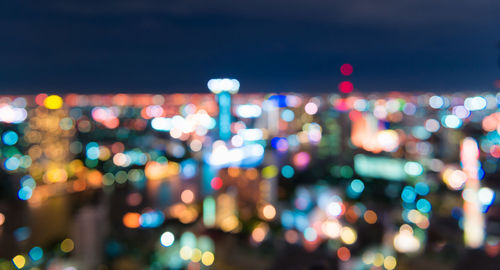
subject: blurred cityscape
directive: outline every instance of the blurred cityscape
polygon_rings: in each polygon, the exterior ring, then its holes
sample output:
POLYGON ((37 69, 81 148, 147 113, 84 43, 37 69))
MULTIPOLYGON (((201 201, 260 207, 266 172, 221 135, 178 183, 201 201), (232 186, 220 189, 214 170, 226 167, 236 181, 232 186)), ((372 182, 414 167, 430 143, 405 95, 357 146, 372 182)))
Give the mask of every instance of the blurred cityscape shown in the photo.
MULTIPOLYGON (((239 94, 239 81, 232 79, 212 79, 200 94, 136 94, 64 95, 46 94, 0 97, 0 269, 318 269, 498 269, 500 265, 500 209, 496 195, 499 189, 500 127, 500 93, 357 93, 348 80, 339 84, 339 92, 332 94, 292 93, 239 94)), ((352 67, 345 64, 341 70, 344 75, 352 73, 352 67)))

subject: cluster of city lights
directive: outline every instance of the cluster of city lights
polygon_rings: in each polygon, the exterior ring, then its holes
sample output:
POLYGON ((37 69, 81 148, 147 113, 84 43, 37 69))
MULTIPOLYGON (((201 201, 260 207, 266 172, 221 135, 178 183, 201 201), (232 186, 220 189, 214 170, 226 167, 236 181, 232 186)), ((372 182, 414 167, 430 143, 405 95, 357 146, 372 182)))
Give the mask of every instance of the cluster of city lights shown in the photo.
MULTIPOLYGON (((202 269, 217 265, 218 256, 214 231, 223 235, 244 235, 249 246, 258 247, 275 239, 283 239, 289 245, 299 245, 309 252, 326 247, 341 263, 394 270, 405 258, 425 253, 429 230, 435 217, 451 217, 464 234, 464 245, 470 248, 483 248, 494 256, 500 253, 500 243, 487 233, 487 221, 490 209, 497 203, 492 176, 499 174, 500 142, 500 93, 483 93, 471 95, 463 93, 437 95, 432 93, 412 94, 396 92, 366 95, 356 92, 351 82, 343 81, 338 86, 340 93, 313 96, 299 93, 237 94, 241 84, 236 79, 212 79, 207 84, 213 94, 173 95, 66 95, 0 96, 0 156, 2 177, 11 184, 14 198, 28 204, 30 213, 36 213, 55 198, 102 193, 120 203, 109 212, 119 217, 117 230, 127 235, 149 232, 156 240, 152 257, 154 269, 177 268, 202 269), (380 230, 381 238, 374 240, 366 235, 368 230, 380 230)), ((77 238, 60 238, 56 248, 47 241, 31 242, 33 228, 25 225, 13 230, 15 242, 24 248, 15 256, 0 261, 0 268, 34 269, 71 263, 70 267, 78 268, 77 238), (27 249, 27 243, 37 244, 27 249)), ((127 241, 114 235, 104 252, 112 259, 127 252, 127 241)), ((8 212, 0 212, 0 230, 13 219, 8 212)), ((353 73, 352 65, 346 64, 341 67, 341 75, 348 76, 353 73)))

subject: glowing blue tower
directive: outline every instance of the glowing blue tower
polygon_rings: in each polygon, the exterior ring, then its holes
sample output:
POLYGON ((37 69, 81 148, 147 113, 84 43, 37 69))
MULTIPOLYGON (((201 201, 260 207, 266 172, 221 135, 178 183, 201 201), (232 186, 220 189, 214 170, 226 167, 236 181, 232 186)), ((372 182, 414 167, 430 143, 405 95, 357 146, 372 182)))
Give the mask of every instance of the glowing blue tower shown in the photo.
POLYGON ((226 79, 212 79, 208 81, 207 85, 212 93, 216 94, 216 96, 219 108, 219 121, 218 125, 219 131, 219 138, 225 141, 229 140, 231 135, 231 103, 231 95, 237 93, 239 89, 240 84, 238 80, 234 79, 226 79))

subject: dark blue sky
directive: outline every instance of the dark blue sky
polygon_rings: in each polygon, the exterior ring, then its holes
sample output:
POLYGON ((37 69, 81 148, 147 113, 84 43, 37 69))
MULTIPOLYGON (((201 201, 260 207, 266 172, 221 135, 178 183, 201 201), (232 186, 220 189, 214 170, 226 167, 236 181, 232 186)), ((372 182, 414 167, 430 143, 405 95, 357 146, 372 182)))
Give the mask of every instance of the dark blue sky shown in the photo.
POLYGON ((498 63, 500 34, 500 0, 376 0, 300 0, 251 1, 221 0, 89 0, 85 1, 67 0, 41 1, 18 1, 4 1, 0 6, 0 93, 69 92, 205 92, 208 79, 215 77, 235 77, 241 81, 241 92, 270 91, 304 91, 327 92, 334 91, 341 78, 339 68, 342 63, 349 62, 355 67, 351 78, 356 88, 363 91, 418 90, 423 91, 492 90, 494 80, 500 78, 498 63))

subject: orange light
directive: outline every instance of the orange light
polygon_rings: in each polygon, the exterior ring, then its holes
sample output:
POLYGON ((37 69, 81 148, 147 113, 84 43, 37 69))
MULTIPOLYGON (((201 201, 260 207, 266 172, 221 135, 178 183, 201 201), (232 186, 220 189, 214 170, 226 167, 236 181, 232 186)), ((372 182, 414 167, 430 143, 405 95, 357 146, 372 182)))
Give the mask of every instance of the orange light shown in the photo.
POLYGON ((87 176, 88 183, 93 187, 98 187, 102 185, 102 174, 97 170, 92 170, 91 172, 90 170, 87 176))
POLYGON ((246 170, 245 174, 248 179, 253 180, 257 178, 258 176, 258 172, 255 168, 251 168, 247 170, 246 170))
POLYGON ((128 212, 130 213, 126 213, 123 217, 123 223, 125 227, 130 228, 138 228, 140 225, 140 214, 138 213, 128 212))
POLYGON ((181 199, 184 203, 188 204, 193 202, 195 196, 194 195, 193 191, 186 189, 181 194, 181 199))
POLYGON ((369 224, 373 224, 377 222, 377 215, 374 211, 370 210, 367 210, 364 214, 364 218, 367 223, 369 224))
POLYGON ((350 250, 349 249, 345 247, 342 247, 337 250, 337 256, 338 256, 340 260, 345 261, 349 260, 351 256, 350 250))
POLYGON ((229 167, 228 170, 228 175, 233 178, 238 178, 236 177, 240 176, 240 169, 236 167, 229 167))

